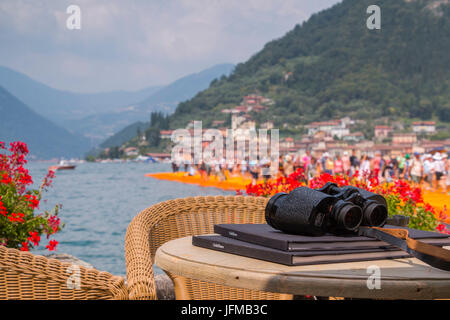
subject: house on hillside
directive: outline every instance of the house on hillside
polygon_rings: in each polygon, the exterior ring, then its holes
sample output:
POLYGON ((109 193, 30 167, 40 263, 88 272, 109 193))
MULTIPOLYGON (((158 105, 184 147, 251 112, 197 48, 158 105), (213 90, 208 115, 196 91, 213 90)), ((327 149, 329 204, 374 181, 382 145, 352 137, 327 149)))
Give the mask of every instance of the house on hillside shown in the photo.
POLYGON ((125 155, 128 156, 137 156, 138 154, 138 149, 135 147, 128 147, 123 150, 125 155))
POLYGON ((265 108, 265 107, 261 105, 257 105, 252 107, 252 111, 257 112, 257 113, 262 112, 265 108))
POLYGON ((392 144, 411 144, 411 145, 417 142, 417 135, 414 133, 394 133, 392 136, 392 144))
POLYGON ((253 94, 255 95, 249 95, 244 97, 243 100, 242 105, 245 106, 249 107, 250 106, 254 106, 263 104, 264 99, 266 99, 262 96, 258 95, 253 94))
POLYGON ((220 127, 224 125, 225 123, 225 121, 223 120, 214 120, 212 123, 212 127, 220 127))
POLYGON ((264 123, 263 122, 260 126, 261 129, 265 129, 269 130, 274 128, 274 123, 270 121, 264 123))
POLYGON ((364 138, 364 134, 361 132, 355 132, 344 136, 343 139, 344 141, 351 142, 358 142, 363 140, 364 138))
POLYGON ((283 139, 282 138, 279 144, 280 148, 286 148, 286 149, 290 148, 294 148, 295 145, 294 140, 292 137, 287 137, 283 139))
POLYGON ((323 132, 327 135, 334 137, 335 136, 341 139, 346 135, 348 135, 350 132, 346 125, 343 121, 339 120, 334 120, 330 121, 318 122, 313 122, 306 126, 309 136, 313 136, 319 132, 323 132))
POLYGON ((428 140, 423 140, 418 143, 416 147, 417 147, 417 152, 424 153, 428 153, 434 151, 438 151, 442 152, 450 150, 450 139, 446 139, 448 140, 436 140, 432 141, 428 140))
POLYGON ((221 112, 227 114, 233 114, 248 113, 252 111, 255 112, 262 112, 265 108, 265 104, 269 104, 273 102, 272 100, 259 95, 248 95, 243 98, 243 100, 240 105, 237 106, 231 109, 222 109, 221 112))
POLYGON ((161 129, 160 134, 161 139, 171 139, 171 138, 173 131, 174 130, 162 130, 161 129))
POLYGON ((246 121, 246 118, 243 116, 236 114, 232 114, 231 125, 231 126, 233 130, 239 128, 242 123, 246 121))
POLYGON ((436 133, 436 123, 433 121, 422 121, 418 122, 413 122, 412 125, 412 130, 414 133, 425 134, 432 134, 436 133))
POLYGON ((375 139, 381 140, 388 137, 393 131, 393 130, 392 126, 384 125, 376 125, 374 129, 374 133, 375 139))
POLYGON ((233 130, 238 129, 243 129, 254 130, 256 127, 256 122, 252 119, 250 115, 245 114, 243 115, 233 114, 232 117, 231 121, 232 127, 233 130))

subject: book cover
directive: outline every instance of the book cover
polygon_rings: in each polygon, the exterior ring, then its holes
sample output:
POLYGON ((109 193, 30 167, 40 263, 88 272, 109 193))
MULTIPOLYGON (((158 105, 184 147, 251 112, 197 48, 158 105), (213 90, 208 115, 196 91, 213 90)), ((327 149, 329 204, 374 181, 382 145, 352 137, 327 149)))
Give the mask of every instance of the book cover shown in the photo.
MULTIPOLYGON (((308 236, 287 234, 273 228, 266 224, 219 224, 214 226, 214 232, 223 236, 237 240, 248 242, 284 251, 321 250, 344 250, 359 249, 382 248, 396 248, 385 242, 372 238, 355 235, 338 235, 328 234, 321 236, 308 236)), ((441 246, 446 245, 450 245, 450 237, 446 234, 406 228, 410 237, 430 244, 441 246)), ((396 226, 384 226, 387 228, 401 228, 396 226)))
POLYGON ((326 250, 316 251, 312 250, 308 251, 287 251, 279 250, 247 242, 241 241, 218 235, 206 235, 202 236, 193 236, 192 241, 192 245, 204 248, 247 257, 281 264, 291 266, 318 264, 338 263, 386 259, 391 259, 411 257, 409 254, 398 249, 388 249, 378 248, 364 249, 342 250, 326 250))

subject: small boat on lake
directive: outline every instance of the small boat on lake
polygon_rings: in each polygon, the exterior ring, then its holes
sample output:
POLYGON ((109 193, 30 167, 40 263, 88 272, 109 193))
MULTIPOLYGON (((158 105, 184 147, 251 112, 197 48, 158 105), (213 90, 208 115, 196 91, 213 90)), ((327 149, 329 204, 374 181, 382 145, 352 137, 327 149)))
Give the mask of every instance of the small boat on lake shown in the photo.
POLYGON ((63 170, 72 170, 76 168, 76 165, 70 163, 64 160, 62 160, 58 165, 50 166, 48 169, 52 171, 63 170))

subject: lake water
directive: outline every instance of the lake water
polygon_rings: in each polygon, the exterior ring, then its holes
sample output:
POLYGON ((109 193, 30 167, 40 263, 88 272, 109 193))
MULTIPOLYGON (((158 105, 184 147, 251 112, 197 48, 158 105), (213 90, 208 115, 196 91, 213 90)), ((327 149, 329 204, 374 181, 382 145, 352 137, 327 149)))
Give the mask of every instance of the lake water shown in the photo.
MULTIPOLYGON (((145 177, 146 173, 171 171, 169 164, 119 163, 87 163, 79 164, 75 170, 57 171, 52 188, 43 195, 43 199, 48 199, 46 203, 41 203, 40 210, 51 209, 56 203, 64 205, 59 215, 66 228, 52 237, 59 242, 57 253, 67 253, 77 257, 93 265, 96 269, 107 271, 113 274, 125 276, 126 271, 124 253, 124 240, 127 227, 131 220, 142 210, 156 203, 171 199, 204 195, 232 195, 236 193, 213 188, 208 188, 168 181, 163 181, 145 177)), ((27 166, 36 185, 41 182, 51 164, 36 162, 30 162, 27 166)), ((41 247, 34 250, 36 254, 49 253, 45 247, 46 239, 41 240, 41 247)))

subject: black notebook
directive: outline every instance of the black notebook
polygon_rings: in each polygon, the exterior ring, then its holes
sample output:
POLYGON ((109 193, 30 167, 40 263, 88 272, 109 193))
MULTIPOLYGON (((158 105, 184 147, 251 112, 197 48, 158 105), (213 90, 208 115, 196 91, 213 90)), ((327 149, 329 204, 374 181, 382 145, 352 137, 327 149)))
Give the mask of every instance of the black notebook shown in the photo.
MULTIPOLYGON (((385 242, 376 239, 363 236, 353 235, 345 235, 339 236, 331 234, 327 234, 323 236, 308 236, 287 234, 273 228, 266 224, 220 224, 214 226, 214 232, 228 238, 234 239, 284 251, 297 251, 342 250, 365 249, 377 248, 382 249, 389 249, 396 248, 385 242)), ((441 246, 450 245, 450 239, 449 235, 439 233, 413 229, 403 228, 408 230, 410 238, 416 239, 426 243, 441 246)), ((387 228, 402 228, 395 226, 384 226, 387 228)))
POLYGON ((386 259, 391 259, 412 257, 407 253, 398 249, 375 248, 365 249, 341 250, 324 250, 318 251, 314 250, 292 251, 287 251, 279 250, 247 242, 241 241, 218 235, 207 235, 203 236, 193 236, 192 241, 192 245, 223 252, 276 263, 292 266, 335 263, 363 261, 386 259))

